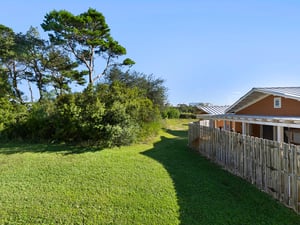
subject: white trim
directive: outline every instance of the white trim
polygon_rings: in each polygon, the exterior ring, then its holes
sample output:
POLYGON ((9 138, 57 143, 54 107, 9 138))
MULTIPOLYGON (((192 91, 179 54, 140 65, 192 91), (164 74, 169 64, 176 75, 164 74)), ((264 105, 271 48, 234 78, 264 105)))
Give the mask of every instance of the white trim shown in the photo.
MULTIPOLYGON (((269 96, 270 95, 265 95, 263 96, 262 96, 258 98, 256 98, 256 99, 252 101, 247 103, 247 104, 244 105, 239 108, 237 108, 239 109, 235 111, 238 112, 256 103, 260 101, 269 96)), ((226 112, 231 111, 229 110, 227 111, 226 109, 226 112)))
MULTIPOLYGON (((239 99, 231 106, 225 111, 225 113, 229 113, 233 111, 235 109, 234 113, 239 111, 247 107, 252 104, 256 103, 258 101, 263 99, 264 98, 263 96, 267 97, 268 96, 273 96, 286 98, 295 100, 300 101, 300 95, 291 94, 289 93, 284 93, 286 92, 280 90, 278 91, 274 90, 275 88, 253 88, 249 91, 239 99), (257 92, 264 95, 253 100, 252 98, 251 100, 251 95, 255 92, 257 92)), ((300 87, 292 87, 295 88, 299 88, 300 90, 300 87)))
POLYGON ((276 126, 280 126, 294 128, 300 128, 300 117, 283 117, 263 116, 243 115, 227 114, 223 114, 225 115, 219 115, 211 116, 211 119, 218 120, 225 120, 237 122, 257 124, 267 125, 276 126))
POLYGON ((242 133, 243 135, 247 135, 247 124, 244 122, 242 122, 242 133))
POLYGON ((252 89, 239 99, 224 112, 227 113, 230 111, 242 101, 255 91, 253 87, 252 89))
POLYGON ((284 142, 284 130, 282 126, 277 126, 277 139, 275 139, 279 142, 284 142))
POLYGON ((243 96, 239 99, 231 106, 224 112, 226 113, 230 113, 230 111, 231 111, 243 101, 253 94, 254 92, 258 92, 258 93, 262 94, 262 96, 258 98, 253 99, 255 100, 248 101, 248 103, 244 104, 236 109, 235 112, 237 112, 259 101, 265 98, 270 95, 270 94, 260 91, 259 88, 253 88, 249 91, 243 96))
POLYGON ((196 118, 199 119, 208 119, 213 115, 209 114, 196 114, 196 118))

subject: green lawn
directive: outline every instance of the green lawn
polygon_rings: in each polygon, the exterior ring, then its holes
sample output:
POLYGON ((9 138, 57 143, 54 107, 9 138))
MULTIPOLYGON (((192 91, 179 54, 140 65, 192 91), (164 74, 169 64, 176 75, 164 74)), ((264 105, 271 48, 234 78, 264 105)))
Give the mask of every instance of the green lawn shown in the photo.
POLYGON ((169 128, 164 131, 154 144, 144 144, 127 147, 99 150, 91 148, 87 149, 58 145, 0 144, 0 224, 115 224, 119 225, 126 224, 134 225, 153 224, 163 225, 172 224, 213 224, 300 224, 300 217, 251 185, 239 178, 229 174, 196 153, 187 148, 187 130, 186 122, 168 121, 165 126, 169 128))

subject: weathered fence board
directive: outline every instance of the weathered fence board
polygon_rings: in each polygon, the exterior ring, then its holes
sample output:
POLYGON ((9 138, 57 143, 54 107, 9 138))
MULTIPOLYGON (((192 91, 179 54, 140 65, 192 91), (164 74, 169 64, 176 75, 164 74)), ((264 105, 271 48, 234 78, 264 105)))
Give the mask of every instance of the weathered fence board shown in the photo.
POLYGON ((189 124, 188 144, 190 148, 198 151, 203 155, 220 165, 226 170, 245 179, 256 186, 261 190, 269 194, 287 206, 293 209, 300 214, 300 147, 292 144, 281 143, 259 138, 247 136, 234 132, 224 131, 219 129, 202 126, 197 122, 189 124))

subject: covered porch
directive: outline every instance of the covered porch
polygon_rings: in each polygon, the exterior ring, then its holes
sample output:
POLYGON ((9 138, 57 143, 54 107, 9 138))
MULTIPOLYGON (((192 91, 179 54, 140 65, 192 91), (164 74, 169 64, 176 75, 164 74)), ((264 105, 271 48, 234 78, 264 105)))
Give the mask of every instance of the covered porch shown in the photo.
MULTIPOLYGON (((271 140, 300 145, 300 117, 276 116, 263 116, 247 115, 225 114, 222 115, 210 115, 208 119, 207 115, 205 118, 210 120, 210 127, 220 128, 225 130, 237 132, 242 134, 271 140), (215 126, 217 120, 218 122, 218 126, 215 126), (222 126, 220 126, 220 121, 222 121, 222 126)), ((200 115, 199 119, 202 119, 200 115)))

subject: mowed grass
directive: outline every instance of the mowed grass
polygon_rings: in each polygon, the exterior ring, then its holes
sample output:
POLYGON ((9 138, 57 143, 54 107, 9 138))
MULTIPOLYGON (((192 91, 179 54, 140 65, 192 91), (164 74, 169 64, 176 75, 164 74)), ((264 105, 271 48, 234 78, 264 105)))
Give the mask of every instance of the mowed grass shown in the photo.
POLYGON ((99 150, 60 145, 0 144, 0 224, 133 224, 188 224, 223 224, 300 224, 300 216, 285 207, 266 194, 259 191, 253 186, 245 181, 224 171, 219 167, 187 148, 187 120, 179 121, 170 120, 166 122, 166 128, 153 144, 143 144, 119 148, 99 150))
POLYGON ((179 220, 178 214, 179 208, 176 198, 176 194, 172 180, 167 172, 160 163, 140 153, 152 146, 137 146, 129 148, 114 149, 78 154, 68 154, 68 151, 61 151, 64 147, 57 146, 60 152, 46 152, 40 153, 28 152, 0 155, 0 224, 122 224, 177 224, 179 220))

